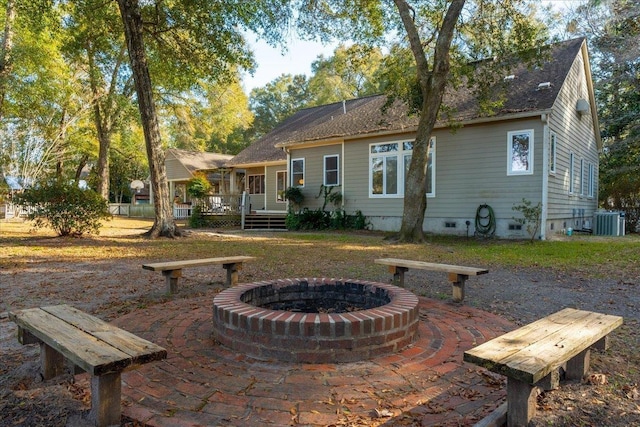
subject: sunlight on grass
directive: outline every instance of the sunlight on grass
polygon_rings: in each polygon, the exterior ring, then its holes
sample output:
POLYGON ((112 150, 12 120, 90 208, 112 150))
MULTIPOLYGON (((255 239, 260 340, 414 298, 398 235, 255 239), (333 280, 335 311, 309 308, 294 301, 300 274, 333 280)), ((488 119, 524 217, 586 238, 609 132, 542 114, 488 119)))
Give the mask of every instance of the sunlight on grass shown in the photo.
POLYGON ((640 238, 636 235, 619 238, 605 238, 597 236, 585 236, 564 240, 529 243, 520 241, 484 240, 457 237, 431 236, 426 244, 396 244, 385 239, 382 233, 313 232, 309 233, 277 233, 272 236, 229 231, 224 233, 194 230, 189 237, 151 240, 141 236, 153 223, 148 220, 116 218, 98 235, 79 238, 58 238, 46 230, 31 231, 28 223, 12 222, 0 222, 0 264, 15 264, 26 259, 33 261, 50 259, 70 261, 79 261, 126 258, 144 262, 239 255, 255 256, 260 259, 261 272, 266 275, 327 275, 361 277, 384 274, 384 270, 372 264, 375 258, 389 257, 482 267, 546 268, 571 272, 593 277, 624 274, 637 277, 640 273, 640 238))

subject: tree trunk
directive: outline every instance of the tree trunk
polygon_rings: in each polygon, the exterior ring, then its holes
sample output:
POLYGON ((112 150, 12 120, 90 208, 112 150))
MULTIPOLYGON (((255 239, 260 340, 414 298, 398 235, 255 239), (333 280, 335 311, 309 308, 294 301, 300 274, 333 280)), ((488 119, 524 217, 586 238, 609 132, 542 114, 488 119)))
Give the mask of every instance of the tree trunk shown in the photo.
POLYGON ((428 150, 430 137, 437 119, 438 112, 440 108, 450 68, 450 61, 449 52, 456 24, 466 0, 454 0, 450 4, 439 31, 434 52, 433 65, 431 71, 423 47, 423 45, 413 19, 412 9, 405 0, 394 0, 399 12, 410 42, 411 49, 417 64, 418 80, 422 95, 422 103, 418 127, 409 170, 405 184, 403 217, 399 237, 399 241, 410 242, 419 242, 424 241, 423 223, 427 206, 426 191, 428 150))
POLYGON ((101 106, 104 101, 99 90, 101 86, 97 76, 100 72, 96 67, 94 59, 94 51, 91 45, 92 41, 88 39, 86 46, 87 60, 89 68, 89 79, 93 102, 93 113, 97 136, 99 144, 99 151, 96 172, 98 181, 96 190, 105 200, 109 201, 109 151, 111 143, 111 128, 108 117, 105 117, 105 113, 101 106))
POLYGON ((174 237, 180 234, 174 220, 166 175, 163 150, 161 144, 161 135, 153 97, 151 80, 147 63, 143 39, 142 18, 138 0, 118 0, 121 17, 123 21, 131 66, 135 84, 138 104, 144 133, 149 165, 155 212, 155 221, 147 235, 151 237, 165 236, 174 237))
POLYGON ((13 26, 16 14, 14 0, 7 0, 4 32, 2 44, 2 50, 0 53, 0 121, 3 117, 4 113, 4 99, 5 101, 8 80, 8 76, 10 75, 12 70, 11 55, 13 47, 13 41, 14 31, 13 26))

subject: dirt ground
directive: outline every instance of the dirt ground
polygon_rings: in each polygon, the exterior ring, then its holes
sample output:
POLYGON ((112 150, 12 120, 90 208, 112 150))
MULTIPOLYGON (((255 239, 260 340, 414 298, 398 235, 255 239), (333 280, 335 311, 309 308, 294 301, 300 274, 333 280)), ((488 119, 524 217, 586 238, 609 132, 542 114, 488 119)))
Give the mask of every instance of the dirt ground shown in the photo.
MULTIPOLYGON (((38 346, 22 346, 17 342, 15 325, 8 320, 8 310, 63 303, 71 303, 78 308, 110 320, 134 309, 165 301, 164 279, 158 274, 141 269, 139 260, 126 261, 121 258, 82 263, 54 259, 34 262, 28 259, 3 260, 0 246, 0 310, 0 426, 81 426, 89 403, 88 385, 86 378, 76 382, 70 375, 43 382, 38 376, 38 346)), ((640 348, 640 277, 589 279, 542 269, 492 269, 490 274, 469 280, 465 303, 503 316, 517 325, 525 324, 565 307, 568 300, 573 307, 624 316, 625 325, 614 333, 610 350, 592 355, 592 375, 583 382, 565 383, 560 389, 540 395, 538 399, 538 413, 531 426, 640 426, 640 399, 638 391, 640 357, 635 349, 640 348), (621 351, 628 347, 634 351, 621 351)), ((220 269, 212 287, 210 269, 201 274, 196 271, 181 279, 181 292, 172 298, 187 298, 219 291, 224 281, 224 270, 220 269)), ((407 286, 418 295, 433 298, 444 298, 442 285, 429 285, 442 279, 437 273, 410 271, 406 277, 407 286)), ((134 228, 106 228, 100 235, 139 234, 145 230, 134 228)), ((123 419, 123 426, 140 426, 133 420, 123 419)), ((238 234, 237 239, 252 238, 256 235, 238 234)), ((251 278, 253 266, 242 272, 251 278)), ((388 275, 378 280, 388 282, 388 275)), ((57 244, 54 239, 47 244, 57 244)))

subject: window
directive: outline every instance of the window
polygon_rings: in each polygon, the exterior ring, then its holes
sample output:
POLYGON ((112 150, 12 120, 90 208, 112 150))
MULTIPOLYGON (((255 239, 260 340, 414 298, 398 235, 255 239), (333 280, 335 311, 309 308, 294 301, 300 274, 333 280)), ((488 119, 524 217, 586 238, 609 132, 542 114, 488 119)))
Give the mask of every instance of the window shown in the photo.
POLYGON ((508 175, 518 175, 533 174, 533 130, 524 130, 522 131, 518 131, 508 132, 508 175))
POLYGON ((585 185, 586 177, 586 171, 584 159, 580 159, 580 194, 584 196, 585 195, 586 195, 587 186, 585 185))
POLYGON ((572 194, 574 193, 575 169, 574 171, 574 154, 575 153, 571 152, 569 158, 569 193, 572 194))
POLYGON ((287 185, 287 171, 276 171, 276 202, 284 202, 286 201, 284 197, 287 185))
POLYGON ((265 194, 265 175, 248 175, 248 186, 247 190, 249 194, 265 194))
POLYGON ((339 155, 328 155, 324 157, 324 186, 335 186, 339 185, 339 155))
POLYGON ((594 197, 595 187, 595 168, 594 164, 590 163, 589 162, 588 169, 588 197, 592 198, 594 197))
POLYGON ((549 162, 548 166, 550 174, 556 174, 556 155, 557 139, 557 135, 551 131, 549 143, 549 162))
MULTIPOLYGON (((370 197, 402 197, 404 194, 404 187, 412 156, 414 142, 410 141, 399 142, 370 145, 370 197)), ((428 197, 435 197, 435 146, 436 140, 433 136, 429 142, 427 161, 427 187, 425 191, 428 197)))
POLYGON ((305 168, 304 159, 292 159, 291 167, 292 173, 292 181, 291 185, 295 187, 304 187, 304 180, 305 168))
MULTIPOLYGON (((432 137, 429 142, 429 145, 427 157, 427 170, 426 193, 427 197, 435 197, 435 154, 436 138, 432 137)), ((409 169, 412 155, 407 153, 404 157, 404 162, 405 172, 404 176, 405 182, 409 169)), ((412 143, 404 143, 407 144, 411 144, 410 146, 412 149, 412 143)))

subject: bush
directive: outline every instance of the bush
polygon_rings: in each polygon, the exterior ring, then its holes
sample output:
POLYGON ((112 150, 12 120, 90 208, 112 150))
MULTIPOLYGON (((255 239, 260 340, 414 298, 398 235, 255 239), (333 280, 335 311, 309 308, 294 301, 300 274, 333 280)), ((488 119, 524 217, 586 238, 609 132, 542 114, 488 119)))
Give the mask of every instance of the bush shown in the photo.
POLYGON ((304 195, 299 187, 288 187, 284 194, 285 199, 291 202, 290 209, 295 211, 299 210, 304 200, 304 195))
POLYGON ((192 208, 191 214, 188 220, 188 223, 191 228, 203 228, 208 226, 206 219, 202 214, 202 208, 198 205, 194 205, 192 208))
POLYGON ((29 213, 27 218, 34 221, 34 228, 41 228, 45 227, 53 229, 60 236, 73 236, 78 237, 84 234, 98 234, 102 220, 111 218, 106 201, 95 191, 88 189, 84 190, 79 188, 75 183, 67 183, 60 181, 52 181, 35 188, 26 189, 24 193, 14 196, 14 202, 26 208, 29 213))
POLYGON ((347 215, 341 210, 337 210, 333 212, 327 212, 320 209, 314 210, 309 210, 305 208, 301 213, 289 213, 286 218, 285 223, 288 230, 310 230, 341 229, 362 230, 367 228, 368 224, 366 218, 361 211, 357 211, 354 215, 347 215))
POLYGON ((211 184, 208 180, 205 174, 201 173, 196 173, 187 183, 186 189, 188 194, 190 195, 192 199, 201 199, 208 195, 211 188, 211 184))

